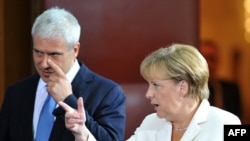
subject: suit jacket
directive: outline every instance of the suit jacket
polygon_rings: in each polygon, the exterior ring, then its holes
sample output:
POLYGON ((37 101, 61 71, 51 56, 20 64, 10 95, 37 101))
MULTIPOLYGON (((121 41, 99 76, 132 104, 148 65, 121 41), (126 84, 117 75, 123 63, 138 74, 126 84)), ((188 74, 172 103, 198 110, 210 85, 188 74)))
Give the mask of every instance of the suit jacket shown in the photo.
MULTIPOLYGON (((124 140, 125 126, 125 95, 121 88, 116 83, 97 74, 88 69, 84 64, 80 63, 80 69, 72 82, 73 93, 63 101, 72 107, 77 108, 77 97, 83 97, 86 115, 86 126, 98 141, 119 141, 124 140)), ((39 78, 40 78, 38 74, 34 74, 34 75, 13 85, 7 89, 2 107, 1 106, 0 119, 0 141, 33 141, 33 115, 35 96, 39 78)), ((52 112, 56 117, 50 137, 50 141, 75 141, 74 137, 70 131, 66 129, 64 119, 65 112, 60 106, 52 112)))
MULTIPOLYGON (((227 81, 222 80, 218 81, 218 85, 219 84, 222 91, 222 98, 224 105, 223 104, 223 109, 233 113, 237 115, 237 116, 241 118, 242 114, 241 97, 240 90, 237 84, 227 81)), ((215 94, 213 89, 210 85, 209 89, 210 91, 209 103, 210 101, 211 105, 214 105, 215 98, 214 100, 215 94)))
MULTIPOLYGON (((181 141, 223 141, 224 135, 224 125, 227 124, 241 124, 241 122, 237 116, 228 112, 212 106, 210 106, 208 101, 204 99, 196 112, 193 117, 187 129, 181 139, 181 141)), ((126 141, 171 141, 172 127, 172 126, 171 122, 167 121, 168 120, 158 118, 156 114, 155 113, 150 115, 149 115, 145 118, 140 126, 136 130, 133 136, 132 136, 126 141)))

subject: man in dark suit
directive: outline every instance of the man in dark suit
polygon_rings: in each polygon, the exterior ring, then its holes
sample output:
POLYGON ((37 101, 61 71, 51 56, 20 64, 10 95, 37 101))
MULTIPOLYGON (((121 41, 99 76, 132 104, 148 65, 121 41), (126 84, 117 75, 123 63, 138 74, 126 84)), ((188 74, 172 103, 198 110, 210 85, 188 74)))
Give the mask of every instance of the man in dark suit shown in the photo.
POLYGON ((209 98, 210 104, 221 108, 233 113, 239 117, 241 117, 241 102, 240 95, 241 97, 239 86, 234 82, 226 80, 222 80, 218 78, 216 73, 217 73, 219 63, 218 46, 214 41, 210 40, 203 40, 200 45, 199 49, 202 54, 206 60, 207 61, 210 73, 209 80, 209 84, 210 96, 209 98))
POLYGON ((77 110, 77 100, 84 104, 84 119, 82 131, 84 140, 113 141, 120 141, 124 140, 125 124, 125 95, 120 86, 116 83, 95 73, 87 68, 84 64, 77 60, 77 56, 79 51, 80 45, 79 41, 81 28, 76 18, 69 12, 63 9, 55 7, 47 10, 37 17, 32 27, 33 49, 33 55, 34 63, 37 73, 25 79, 18 82, 7 89, 0 114, 0 141, 39 141, 38 135, 49 130, 48 138, 42 141, 75 141, 75 137, 73 132, 65 127, 65 111, 61 106, 56 103, 62 101, 77 110), (52 100, 55 104, 53 113, 47 113, 54 117, 52 123, 47 125, 53 125, 52 129, 47 128, 39 129, 40 124, 42 117, 43 107, 45 107, 47 98, 52 97, 52 100))

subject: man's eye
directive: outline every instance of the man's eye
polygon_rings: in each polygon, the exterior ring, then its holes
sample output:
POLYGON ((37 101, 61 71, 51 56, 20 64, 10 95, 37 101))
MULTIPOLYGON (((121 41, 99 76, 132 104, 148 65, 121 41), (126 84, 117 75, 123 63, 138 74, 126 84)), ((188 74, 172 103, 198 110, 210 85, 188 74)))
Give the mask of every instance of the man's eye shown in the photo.
POLYGON ((61 54, 57 53, 52 53, 49 55, 53 56, 57 56, 61 54))
POLYGON ((35 53, 39 55, 42 55, 43 53, 37 50, 34 50, 35 53))

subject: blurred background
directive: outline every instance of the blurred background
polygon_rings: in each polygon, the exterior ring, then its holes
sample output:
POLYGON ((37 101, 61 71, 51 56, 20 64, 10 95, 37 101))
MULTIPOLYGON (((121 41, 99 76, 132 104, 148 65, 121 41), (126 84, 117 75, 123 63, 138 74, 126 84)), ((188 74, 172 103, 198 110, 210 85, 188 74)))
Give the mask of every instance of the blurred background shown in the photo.
POLYGON ((210 39, 218 43, 221 62, 219 68, 218 76, 222 78, 238 83, 241 90, 241 95, 243 115, 241 119, 244 124, 250 124, 250 114, 249 110, 250 106, 250 86, 250 0, 149 0, 76 0, 72 1, 64 0, 26 0, 25 2, 18 0, 0 0, 0 86, 0 105, 2 102, 5 90, 8 86, 34 73, 32 58, 32 42, 30 33, 32 24, 36 16, 42 12, 43 10, 55 5, 66 9, 70 11, 78 18, 81 25, 82 25, 81 48, 78 59, 85 62, 89 68, 121 84, 134 83, 145 83, 139 73, 139 65, 142 59, 150 52, 160 47, 165 46, 174 42, 187 43, 199 47, 199 42, 204 39, 210 39))

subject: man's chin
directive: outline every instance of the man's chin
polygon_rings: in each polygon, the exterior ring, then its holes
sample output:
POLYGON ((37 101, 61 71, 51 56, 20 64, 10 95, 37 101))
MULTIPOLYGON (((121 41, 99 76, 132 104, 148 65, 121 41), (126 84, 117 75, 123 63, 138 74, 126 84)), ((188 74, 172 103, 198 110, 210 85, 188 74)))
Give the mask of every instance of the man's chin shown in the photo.
POLYGON ((41 79, 45 82, 47 83, 49 79, 49 77, 41 76, 41 79))

